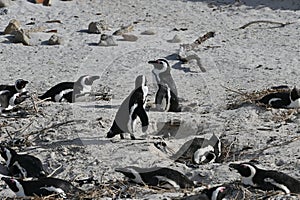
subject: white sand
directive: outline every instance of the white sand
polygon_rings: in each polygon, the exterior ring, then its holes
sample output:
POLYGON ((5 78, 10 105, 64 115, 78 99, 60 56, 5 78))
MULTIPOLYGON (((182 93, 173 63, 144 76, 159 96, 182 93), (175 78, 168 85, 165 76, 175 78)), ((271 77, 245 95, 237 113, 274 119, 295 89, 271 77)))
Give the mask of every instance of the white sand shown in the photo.
MULTIPOLYGON (((262 1, 242 0, 240 5, 231 1, 181 1, 175 0, 153 1, 119 1, 81 0, 65 1, 53 0, 52 6, 48 7, 31 3, 24 0, 15 0, 8 9, 8 15, 0 15, 0 30, 4 30, 11 19, 19 19, 23 29, 43 26, 47 30, 55 29, 64 40, 63 45, 49 46, 45 44, 53 33, 37 32, 31 34, 32 46, 10 43, 5 35, 0 35, 0 65, 1 83, 12 83, 18 78, 29 80, 28 91, 40 94, 55 84, 62 81, 74 81, 83 74, 100 75, 101 79, 94 83, 93 91, 98 91, 104 86, 111 89, 112 101, 96 101, 72 104, 60 103, 44 103, 39 105, 40 114, 23 119, 0 119, 9 123, 7 130, 13 133, 33 122, 22 134, 26 134, 40 130, 52 124, 72 119, 88 121, 84 123, 64 125, 42 134, 41 140, 31 137, 33 145, 25 150, 41 158, 47 166, 54 168, 62 162, 64 171, 57 176, 69 180, 78 176, 87 177, 90 170, 99 180, 104 172, 103 181, 124 178, 121 174, 114 172, 114 168, 135 165, 140 167, 167 166, 185 173, 200 174, 205 176, 204 184, 220 184, 238 179, 238 173, 228 170, 228 163, 205 165, 196 170, 174 162, 152 145, 152 135, 157 132, 156 123, 170 119, 181 119, 194 130, 198 127, 202 136, 208 138, 214 133, 230 141, 237 137, 237 150, 247 146, 254 147, 248 153, 266 147, 266 141, 275 136, 274 144, 286 141, 299 136, 299 115, 295 114, 292 119, 286 123, 281 121, 277 122, 273 117, 281 111, 261 109, 254 105, 246 105, 233 110, 226 110, 226 104, 239 95, 224 90, 221 85, 250 92, 276 85, 298 86, 299 74, 300 2, 296 0, 268 0, 262 1), (151 67, 146 61, 169 56, 178 51, 179 44, 166 42, 178 34, 186 44, 191 42, 210 31, 215 31, 216 35, 199 46, 195 53, 201 58, 202 66, 208 71, 203 73, 194 62, 180 65, 177 60, 169 60, 173 68, 171 73, 177 85, 179 95, 184 105, 195 104, 193 112, 169 113, 149 112, 150 126, 145 136, 138 125, 136 136, 148 139, 143 141, 120 140, 118 136, 110 140, 105 138, 119 105, 134 87, 135 76, 145 74, 150 83, 150 94, 147 98, 153 102, 155 90, 152 84, 151 67), (111 30, 104 33, 111 34, 121 26, 138 22, 131 33, 139 37, 135 42, 118 41, 123 37, 115 36, 118 46, 112 47, 94 46, 100 39, 100 35, 86 33, 89 22, 104 20, 110 25, 111 30), (254 24, 244 29, 237 29, 253 20, 267 20, 284 23, 295 22, 284 27, 277 28, 269 24, 254 24), (83 146, 65 141, 77 138, 83 140, 83 146), (156 35, 140 35, 144 30, 153 30, 156 35), (63 23, 44 23, 49 20, 59 20, 63 23), (171 31, 175 28, 187 28, 187 31, 171 31), (101 117, 102 128, 96 120, 101 117), (33 21, 35 25, 24 25, 33 21)), ((300 180, 300 155, 299 150, 300 140, 285 145, 268 149, 258 156, 253 157, 249 156, 244 159, 258 159, 263 167, 282 171, 300 180)), ((166 143, 176 151, 190 137, 166 140, 166 143)), ((169 197, 179 194, 156 192, 160 194, 144 196, 149 199, 169 197)), ((6 189, 1 192, 2 197, 12 194, 6 189)), ((1 132, 1 140, 8 140, 7 134, 1 132)))

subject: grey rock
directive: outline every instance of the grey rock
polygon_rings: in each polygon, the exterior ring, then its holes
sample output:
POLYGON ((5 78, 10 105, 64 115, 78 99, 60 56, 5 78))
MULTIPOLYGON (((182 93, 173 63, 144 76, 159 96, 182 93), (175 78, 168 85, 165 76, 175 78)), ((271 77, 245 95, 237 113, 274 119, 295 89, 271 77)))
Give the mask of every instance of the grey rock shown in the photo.
POLYGON ((102 34, 100 37, 100 42, 99 40, 98 46, 117 46, 117 45, 112 35, 102 34))
POLYGON ((54 35, 52 35, 48 41, 48 44, 51 45, 59 45, 63 43, 63 38, 59 36, 58 37, 55 33, 54 35))

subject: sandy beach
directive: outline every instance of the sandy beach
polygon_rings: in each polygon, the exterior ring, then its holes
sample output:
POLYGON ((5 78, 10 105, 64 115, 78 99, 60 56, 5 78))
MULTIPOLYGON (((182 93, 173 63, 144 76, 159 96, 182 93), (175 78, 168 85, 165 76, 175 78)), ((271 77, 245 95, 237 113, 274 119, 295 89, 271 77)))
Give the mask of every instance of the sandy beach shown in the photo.
MULTIPOLYGON (((24 115, 20 116, 0 117, 0 142, 10 142, 11 138, 26 139, 26 143, 15 149, 19 152, 26 152, 41 159, 46 169, 50 172, 62 165, 55 177, 70 181, 78 186, 75 180, 92 176, 103 185, 98 195, 91 199, 115 199, 122 198, 120 188, 113 188, 112 184, 125 185, 130 199, 172 199, 196 193, 192 191, 164 190, 128 183, 123 175, 114 171, 115 168, 128 166, 149 167, 167 167, 180 171, 191 179, 202 183, 203 188, 224 184, 232 184, 240 179, 239 174, 229 169, 229 163, 256 160, 261 168, 281 171, 300 180, 300 146, 299 111, 295 109, 275 109, 260 107, 245 98, 274 86, 285 85, 292 87, 299 86, 300 42, 300 2, 296 0, 242 0, 238 3, 232 0, 204 1, 191 0, 137 1, 76 0, 68 1, 53 0, 50 7, 23 0, 13 0, 7 6, 0 9, 0 31, 3 32, 12 19, 19 20, 22 29, 28 32, 30 45, 12 42, 10 34, 0 34, 0 64, 1 84, 13 84, 18 77, 29 81, 27 89, 34 98, 35 106, 30 99, 19 105, 19 110, 23 110, 24 115), (111 126, 119 106, 134 88, 135 78, 139 75, 145 75, 148 81, 149 92, 147 104, 153 104, 156 90, 151 72, 153 68, 147 61, 165 57, 171 65, 171 73, 176 84, 181 105, 187 109, 182 112, 168 112, 148 111, 149 127, 146 133, 141 132, 141 125, 138 120, 135 136, 140 140, 131 140, 128 134, 123 141, 117 136, 111 139, 105 137, 111 126), (219 137, 223 143, 232 146, 224 162, 201 165, 197 168, 191 168, 181 163, 174 162, 169 156, 155 147, 154 143, 162 141, 160 133, 162 123, 176 120, 181 122, 169 138, 163 139, 167 146, 175 152, 180 148, 183 143, 195 137, 209 138, 214 134, 219 137), (36 97, 57 83, 65 81, 75 81, 84 74, 101 76, 94 82, 92 90, 95 95, 81 102, 69 103, 39 102, 36 97), (137 36, 137 41, 127 41, 120 35, 113 36, 117 46, 99 46, 100 34, 88 33, 88 27, 91 22, 101 21, 109 27, 100 33, 111 35, 123 26, 133 26, 126 34, 137 36), (186 53, 197 55, 200 59, 201 67, 194 59, 185 64, 178 59, 180 44, 192 44, 196 39, 211 31, 216 34, 186 53), (49 45, 48 40, 54 34, 62 38, 62 43, 58 45, 49 45), (176 36, 181 40, 177 43, 169 42, 176 36), (153 34, 142 34, 146 31, 153 34)), ((240 185, 249 195, 239 199, 300 199, 295 195, 290 196, 250 189, 240 185)), ((0 198, 5 199, 13 198, 14 194, 4 183, 0 181, 0 198)), ((99 189, 94 184, 87 184, 80 188, 87 191, 99 189)), ((231 192, 225 198, 234 199, 235 192, 231 192)))

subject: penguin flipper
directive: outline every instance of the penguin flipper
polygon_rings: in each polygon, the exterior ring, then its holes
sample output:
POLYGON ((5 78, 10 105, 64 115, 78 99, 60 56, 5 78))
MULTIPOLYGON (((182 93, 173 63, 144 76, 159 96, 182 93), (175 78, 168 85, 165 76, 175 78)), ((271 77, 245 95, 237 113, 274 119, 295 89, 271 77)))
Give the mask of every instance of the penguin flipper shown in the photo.
POLYGON ((144 108, 142 107, 144 106, 138 106, 136 110, 136 113, 139 118, 140 118, 142 125, 142 130, 144 133, 147 129, 149 124, 149 122, 148 116, 144 108))

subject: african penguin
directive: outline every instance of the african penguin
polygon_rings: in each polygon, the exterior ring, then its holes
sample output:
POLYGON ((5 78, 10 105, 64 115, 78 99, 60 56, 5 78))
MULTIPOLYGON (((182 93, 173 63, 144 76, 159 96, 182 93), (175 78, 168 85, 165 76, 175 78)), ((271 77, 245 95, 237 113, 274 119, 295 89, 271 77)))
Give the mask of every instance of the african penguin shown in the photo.
POLYGON ((25 86, 26 88, 26 86, 29 82, 25 80, 21 79, 17 79, 19 80, 16 80, 14 85, 0 85, 0 93, 1 95, 1 91, 5 91, 6 90, 14 94, 15 93, 22 93, 26 91, 25 86))
POLYGON ((183 174, 182 173, 172 169, 164 167, 142 168, 137 167, 133 166, 128 166, 130 167, 120 168, 116 168, 115 171, 123 174, 127 177, 132 181, 139 184, 153 186, 160 186, 158 187, 170 186, 178 190, 179 189, 184 189, 191 188, 195 186, 194 182, 189 179, 183 174))
POLYGON ((158 88, 157 93, 156 91, 155 103, 157 107, 158 110, 160 110, 168 112, 179 112, 180 110, 178 100, 177 88, 173 79, 170 72, 171 68, 167 60, 163 59, 156 59, 158 60, 148 61, 148 63, 153 65, 154 69, 152 71, 153 76, 158 88))
POLYGON ((28 94, 28 91, 27 91, 20 93, 17 92, 15 93, 8 90, 4 90, 0 91, 0 113, 5 111, 9 111, 11 110, 17 105, 21 103, 26 100, 26 99, 30 97, 28 94))
POLYGON ((199 194, 197 194, 181 198, 180 200, 220 200, 224 199, 224 198, 226 194, 226 187, 222 186, 218 186, 207 189, 205 189, 199 194))
POLYGON ((8 186, 16 195, 18 197, 23 197, 36 196, 43 197, 51 195, 56 195, 61 198, 69 198, 72 196, 77 195, 82 191, 74 186, 69 182, 61 179, 55 178, 46 177, 40 178, 36 180, 23 180, 6 177, 2 177, 1 180, 3 180, 8 186))
POLYGON ((51 101, 58 102, 67 102, 71 103, 75 102, 76 98, 82 96, 91 92, 91 87, 94 81, 100 78, 99 76, 92 76, 84 75, 79 78, 76 82, 62 82, 56 85, 51 88, 46 92, 42 95, 38 97, 41 99, 46 99, 50 98, 51 101))
POLYGON ((146 100, 148 93, 147 81, 145 75, 141 75, 136 78, 135 84, 135 88, 130 94, 122 103, 117 112, 112 126, 107 134, 107 138, 111 138, 118 134, 120 134, 121 139, 125 139, 123 133, 130 133, 131 139, 135 139, 134 135, 136 122, 137 117, 139 117, 141 121, 142 125, 142 130, 144 133, 147 129, 149 124, 148 116, 145 110, 146 100))
POLYGON ((261 103, 267 106, 270 106, 274 108, 299 108, 300 106, 300 90, 295 87, 290 91, 286 91, 273 93, 268 94, 256 102, 261 103))
POLYGON ((8 147, 2 146, 3 145, 0 146, 1 150, 1 155, 6 162, 6 166, 12 176, 23 178, 31 177, 35 177, 37 178, 41 177, 45 177, 47 174, 43 168, 42 162, 37 158, 31 155, 24 154, 24 155, 19 154, 14 150, 8 147))
POLYGON ((248 162, 243 162, 245 163, 238 163, 240 164, 233 163, 228 166, 238 171, 238 173, 242 176, 241 180, 243 184, 252 186, 266 191, 275 190, 281 190, 285 192, 286 194, 295 193, 300 194, 300 181, 295 179, 284 173, 273 170, 267 170, 261 169, 257 167, 252 163, 248 162))
POLYGON ((177 162, 181 162, 191 166, 197 164, 195 165, 210 163, 218 161, 221 155, 221 142, 219 138, 215 135, 213 134, 211 138, 208 140, 204 138, 194 138, 184 143, 178 151, 172 156, 171 155, 171 159, 173 159, 177 162))

